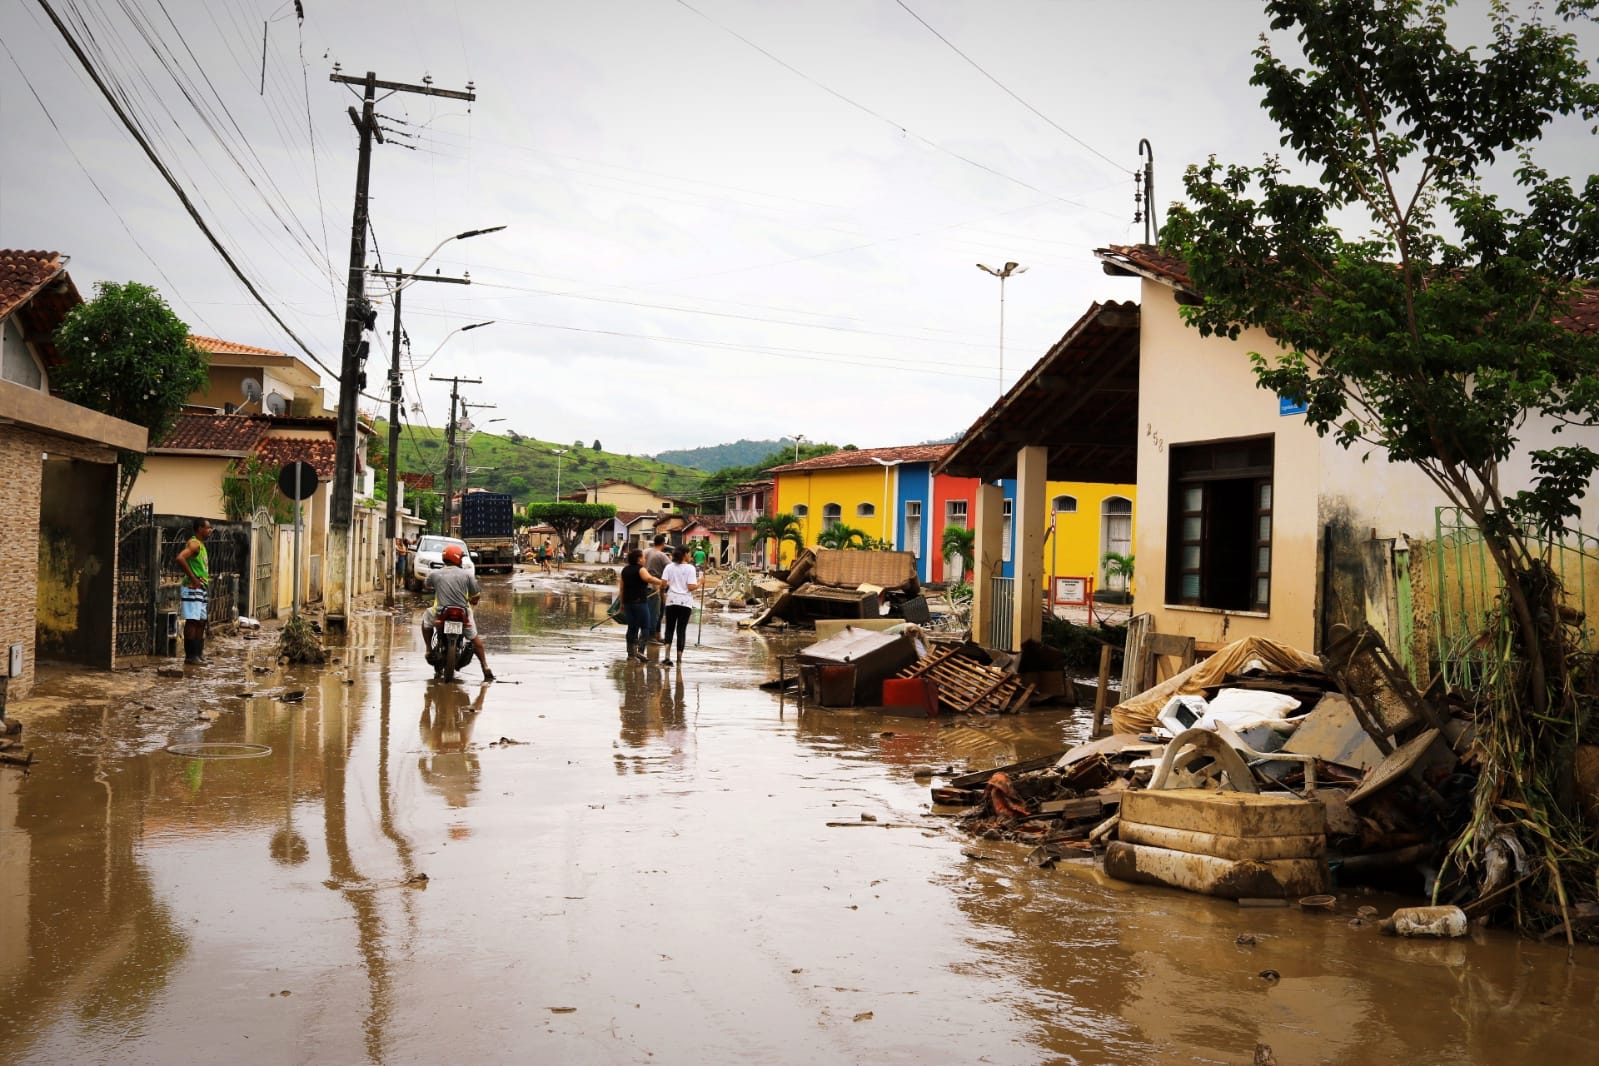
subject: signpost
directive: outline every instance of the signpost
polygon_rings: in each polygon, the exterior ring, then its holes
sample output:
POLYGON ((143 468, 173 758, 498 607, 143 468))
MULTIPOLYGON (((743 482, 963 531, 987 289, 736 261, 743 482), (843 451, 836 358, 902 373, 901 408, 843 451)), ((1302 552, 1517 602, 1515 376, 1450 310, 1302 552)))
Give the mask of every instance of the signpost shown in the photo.
POLYGON ((301 599, 301 565, 303 500, 315 493, 319 480, 315 467, 305 461, 296 461, 284 465, 280 472, 277 486, 284 496, 294 502, 295 512, 295 531, 293 565, 293 590, 291 608, 292 615, 298 617, 301 599))

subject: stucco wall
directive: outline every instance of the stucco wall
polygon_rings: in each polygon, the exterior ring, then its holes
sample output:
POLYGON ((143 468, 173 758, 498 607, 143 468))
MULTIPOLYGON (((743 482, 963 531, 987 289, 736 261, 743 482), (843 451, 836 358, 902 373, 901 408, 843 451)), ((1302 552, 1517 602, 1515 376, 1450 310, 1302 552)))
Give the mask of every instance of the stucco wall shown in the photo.
POLYGON ((1191 635, 1203 641, 1230 641, 1250 634, 1267 636, 1307 650, 1314 646, 1317 593, 1321 448, 1301 416, 1281 416, 1276 395, 1257 388, 1247 353, 1276 351, 1274 343, 1261 332, 1247 332, 1237 341, 1204 337, 1181 321, 1173 292, 1161 283, 1142 282, 1137 519, 1133 535, 1136 549, 1135 611, 1154 614, 1157 632, 1191 635), (1171 447, 1177 445, 1270 435, 1274 440, 1270 604, 1268 613, 1230 612, 1165 604, 1171 447))
POLYGON ((129 499, 134 502, 151 501, 157 513, 221 519, 225 517, 221 489, 223 479, 231 460, 225 457, 164 455, 154 454, 146 457, 144 468, 135 482, 129 499))

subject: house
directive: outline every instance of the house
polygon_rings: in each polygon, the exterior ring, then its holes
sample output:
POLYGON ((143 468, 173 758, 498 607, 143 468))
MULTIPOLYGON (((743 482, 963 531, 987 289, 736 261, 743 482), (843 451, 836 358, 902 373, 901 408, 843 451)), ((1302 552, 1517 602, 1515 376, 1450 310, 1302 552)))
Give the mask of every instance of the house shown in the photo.
MULTIPOLYGON (((1423 664, 1452 638, 1469 640, 1470 632, 1447 633, 1442 603, 1452 594, 1455 542, 1466 536, 1441 494, 1418 470, 1317 436, 1297 409, 1257 386, 1248 353, 1277 350, 1264 331, 1245 331, 1235 340, 1202 336, 1183 322, 1180 306, 1198 297, 1182 262, 1149 246, 1111 246, 1095 252, 1109 275, 1137 280, 1139 303, 1096 303, 1007 395, 968 430, 943 464, 945 472, 988 478, 1015 477, 1022 506, 1047 507, 1046 478, 1137 483, 1139 511, 1132 538, 1137 564, 1133 610, 1153 616, 1155 630, 1217 643, 1257 634, 1309 650, 1320 650, 1332 625, 1371 623, 1405 664, 1423 664)), ((974 628, 990 637, 1006 623, 1017 642, 1033 634, 1040 612, 1018 582, 1013 606, 1002 612, 997 598, 974 603, 974 628)), ((1513 493, 1531 482, 1526 451, 1579 437, 1599 438, 1593 429, 1553 437, 1549 426, 1531 423, 1522 432, 1523 453, 1500 465, 1501 491, 1513 493)), ((992 555, 999 539, 998 487, 979 502, 979 539, 992 555)), ((1599 297, 1581 306, 1572 328, 1599 330, 1599 297)))
POLYGON ((756 522, 767 514, 767 504, 774 499, 775 480, 763 479, 734 486, 724 497, 723 523, 729 535, 729 561, 738 561, 753 565, 765 563, 765 556, 775 550, 775 546, 765 545, 765 553, 754 545, 754 527, 756 522))
POLYGON ((636 483, 618 479, 608 479, 560 497, 562 501, 598 504, 609 504, 615 506, 619 512, 672 511, 692 509, 695 505, 692 501, 677 499, 636 483))
POLYGON ((190 343, 207 354, 209 366, 208 381, 187 399, 187 404, 193 409, 208 408, 217 413, 267 413, 309 416, 330 416, 336 413, 325 408, 319 373, 300 358, 279 351, 206 336, 190 335, 190 343))
MULTIPOLYGON (((926 566, 937 553, 932 524, 925 521, 933 495, 929 467, 947 452, 947 445, 919 445, 869 449, 847 449, 771 468, 775 482, 773 512, 787 512, 799 518, 806 545, 815 545, 826 530, 843 523, 876 540, 912 553, 918 559, 918 576, 923 580, 935 580, 926 566)), ((792 545, 784 545, 778 562, 792 555, 792 545)))
POLYGON ((83 301, 66 270, 68 258, 53 251, 0 251, 0 501, 0 569, 7 577, 0 589, 0 712, 6 698, 23 696, 32 688, 37 658, 52 658, 109 669, 115 656, 116 584, 119 496, 119 451, 144 452, 148 440, 145 428, 96 412, 51 395, 50 373, 60 360, 51 338, 67 314, 83 301))

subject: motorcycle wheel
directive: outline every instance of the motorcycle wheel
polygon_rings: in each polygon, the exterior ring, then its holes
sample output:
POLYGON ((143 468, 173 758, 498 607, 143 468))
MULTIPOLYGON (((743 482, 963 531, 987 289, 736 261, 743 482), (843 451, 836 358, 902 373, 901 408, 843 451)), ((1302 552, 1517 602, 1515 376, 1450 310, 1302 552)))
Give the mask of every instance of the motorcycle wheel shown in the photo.
POLYGON ((457 656, 458 642, 453 639, 447 639, 445 643, 444 670, 445 681, 454 681, 457 665, 457 656))

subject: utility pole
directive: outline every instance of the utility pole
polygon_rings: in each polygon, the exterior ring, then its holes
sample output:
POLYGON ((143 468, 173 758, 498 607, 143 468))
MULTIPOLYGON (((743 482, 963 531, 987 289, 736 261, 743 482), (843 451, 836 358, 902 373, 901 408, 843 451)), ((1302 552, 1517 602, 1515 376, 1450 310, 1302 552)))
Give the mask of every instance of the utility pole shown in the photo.
POLYGON ((455 440, 457 423, 456 414, 459 397, 458 388, 460 383, 482 384, 481 379, 430 376, 431 381, 449 381, 452 385, 449 416, 447 424, 446 455, 444 472, 445 478, 445 491, 443 503, 442 528, 443 535, 447 536, 451 535, 451 513, 454 489, 455 440))
POLYGON ((402 332, 401 310, 404 287, 412 281, 430 281, 457 284, 470 284, 470 279, 406 273, 402 271, 372 271, 372 276, 394 280, 392 356, 390 372, 390 408, 388 434, 388 467, 386 483, 387 498, 386 521, 389 550, 383 554, 388 563, 388 575, 385 585, 385 607, 393 608, 395 593, 395 567, 392 557, 394 538, 398 536, 398 455, 400 440, 400 411, 402 399, 400 353, 402 332))
MULTIPOLYGON (((467 489, 467 477, 474 470, 469 465, 469 441, 463 445, 467 454, 463 457, 460 468, 459 491, 464 500, 467 489)), ((461 403, 461 408, 464 418, 467 409, 490 409, 497 408, 497 404, 476 404, 467 402, 463 399, 461 403)))
POLYGON ((364 295, 368 197, 372 142, 384 142, 374 114, 378 90, 444 97, 471 102, 476 100, 470 82, 466 91, 442 90, 434 87, 381 80, 371 70, 360 78, 340 74, 337 69, 329 76, 332 82, 362 86, 362 110, 347 109, 360 137, 347 283, 346 314, 340 375, 335 471, 328 533, 324 623, 332 630, 344 629, 349 609, 350 540, 353 517, 355 460, 358 437, 357 424, 357 397, 361 389, 362 365, 365 353, 361 335, 367 314, 364 295))

